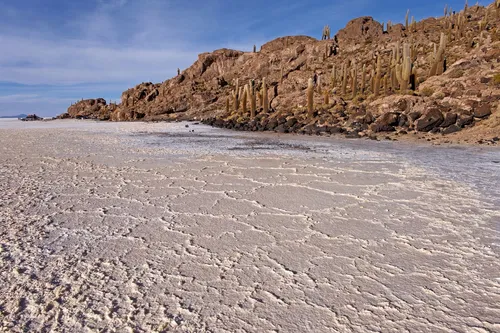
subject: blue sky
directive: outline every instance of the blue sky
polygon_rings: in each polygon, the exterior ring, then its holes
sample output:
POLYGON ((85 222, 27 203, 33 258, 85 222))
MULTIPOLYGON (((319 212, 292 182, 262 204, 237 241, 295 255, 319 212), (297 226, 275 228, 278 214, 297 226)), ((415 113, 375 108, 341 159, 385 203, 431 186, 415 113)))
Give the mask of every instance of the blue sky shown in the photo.
POLYGON ((258 46, 274 38, 287 35, 307 35, 320 38, 322 27, 329 23, 333 34, 353 18, 368 15, 379 21, 403 22, 407 8, 418 19, 425 17, 442 15, 445 3, 456 9, 462 9, 464 1, 441 2, 426 0, 407 2, 395 0, 352 0, 348 1, 324 0, 299 1, 295 0, 254 0, 248 1, 230 0, 83 0, 0 0, 0 115, 31 113, 47 116, 63 113, 72 102, 85 98, 103 97, 107 100, 119 100, 121 92, 142 82, 162 82, 176 74, 176 69, 189 67, 197 58, 197 54, 225 47, 251 51, 254 44, 258 46))

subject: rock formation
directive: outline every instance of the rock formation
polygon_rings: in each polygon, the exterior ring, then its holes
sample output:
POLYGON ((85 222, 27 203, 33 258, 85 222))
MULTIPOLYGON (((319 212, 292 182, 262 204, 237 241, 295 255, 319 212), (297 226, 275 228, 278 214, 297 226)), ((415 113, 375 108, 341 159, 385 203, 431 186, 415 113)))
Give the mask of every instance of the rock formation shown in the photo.
MULTIPOLYGON (((124 92, 119 105, 107 105, 103 99, 81 101, 67 109, 70 117, 81 116, 119 121, 130 120, 202 120, 211 125, 244 130, 273 130, 281 132, 320 133, 333 133, 344 132, 351 136, 372 136, 379 132, 401 132, 416 131, 448 134, 472 127, 491 118, 497 119, 500 99, 500 10, 495 2, 487 7, 475 6, 438 18, 432 18, 406 24, 382 24, 369 17, 361 17, 351 21, 331 39, 319 40, 306 36, 282 37, 264 44, 259 52, 243 52, 226 49, 201 54, 193 65, 176 76, 162 83, 143 83, 124 92), (251 117, 250 107, 235 110, 233 104, 226 110, 226 101, 232 95, 238 80, 242 94, 246 83, 254 84, 257 98, 262 99, 262 82, 265 77, 269 111, 265 113, 258 103, 256 117, 251 117), (321 78, 313 96, 314 113, 308 116, 307 83, 315 74, 321 78)), ((488 135, 500 132, 500 128, 490 121, 488 135)))

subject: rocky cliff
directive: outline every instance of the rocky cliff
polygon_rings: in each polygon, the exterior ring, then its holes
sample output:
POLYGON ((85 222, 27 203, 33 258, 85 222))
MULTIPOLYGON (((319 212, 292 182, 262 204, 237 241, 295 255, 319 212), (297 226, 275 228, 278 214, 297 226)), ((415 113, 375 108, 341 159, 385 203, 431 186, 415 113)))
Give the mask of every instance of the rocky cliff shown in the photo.
POLYGON ((146 120, 202 120, 212 125, 244 130, 272 130, 282 132, 321 133, 345 133, 351 136, 373 136, 381 132, 426 132, 450 134, 466 129, 483 140, 492 140, 500 135, 499 111, 500 89, 500 0, 486 7, 474 6, 442 17, 401 24, 382 24, 369 17, 361 17, 351 21, 331 39, 321 41, 307 36, 282 37, 264 44, 258 52, 244 52, 226 49, 200 54, 196 62, 177 76, 162 83, 143 83, 124 92, 119 105, 107 105, 103 99, 81 101, 68 109, 68 115, 120 121, 141 119, 146 120), (269 111, 265 114, 261 101, 255 117, 251 117, 249 98, 244 109, 242 102, 243 88, 238 91, 239 98, 235 105, 233 93, 238 82, 241 87, 252 80, 257 92, 262 93, 262 79, 266 77, 269 111), (316 75, 318 79, 313 92, 313 113, 307 111, 307 94, 308 80, 316 75))

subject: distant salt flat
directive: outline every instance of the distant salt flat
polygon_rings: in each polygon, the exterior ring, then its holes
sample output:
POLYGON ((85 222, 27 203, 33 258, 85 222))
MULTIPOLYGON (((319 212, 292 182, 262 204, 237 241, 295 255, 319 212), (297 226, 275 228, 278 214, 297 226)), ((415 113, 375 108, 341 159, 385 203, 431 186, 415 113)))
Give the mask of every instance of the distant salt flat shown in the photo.
POLYGON ((41 122, 0 121, 0 297, 1 329, 8 331, 38 331, 237 332, 500 332, 500 150, 492 148, 434 147, 428 145, 289 135, 232 132, 192 123, 118 123, 70 120, 41 122))

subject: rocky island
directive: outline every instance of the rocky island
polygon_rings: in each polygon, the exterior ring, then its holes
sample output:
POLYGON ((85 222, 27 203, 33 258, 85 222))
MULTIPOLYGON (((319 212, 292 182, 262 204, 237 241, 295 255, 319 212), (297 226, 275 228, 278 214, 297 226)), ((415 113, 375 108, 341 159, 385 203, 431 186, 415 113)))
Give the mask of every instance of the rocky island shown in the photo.
POLYGON ((385 137, 389 134, 393 137, 411 133, 417 138, 438 139, 459 142, 497 143, 500 132, 500 30, 500 0, 486 7, 466 5, 459 13, 445 7, 443 17, 415 21, 410 12, 406 13, 405 23, 377 22, 371 17, 361 17, 351 21, 331 38, 328 25, 324 28, 322 40, 304 36, 282 37, 262 45, 259 51, 247 52, 226 49, 200 54, 195 63, 175 77, 161 83, 142 83, 122 93, 120 104, 107 104, 103 98, 83 100, 69 107, 63 118, 82 117, 116 121, 142 120, 147 121, 201 120, 207 124, 239 130, 288 132, 311 134, 329 134, 342 133, 350 137, 385 137))

